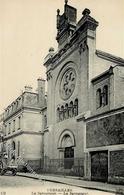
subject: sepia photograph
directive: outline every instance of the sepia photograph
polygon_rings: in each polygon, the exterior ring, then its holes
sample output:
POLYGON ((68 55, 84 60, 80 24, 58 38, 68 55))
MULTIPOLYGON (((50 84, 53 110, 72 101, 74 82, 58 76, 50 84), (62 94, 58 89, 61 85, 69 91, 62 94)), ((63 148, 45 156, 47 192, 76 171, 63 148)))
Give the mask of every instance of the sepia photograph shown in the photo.
POLYGON ((111 195, 124 195, 124 0, 43 0, 0 0, 0 195, 111 195))

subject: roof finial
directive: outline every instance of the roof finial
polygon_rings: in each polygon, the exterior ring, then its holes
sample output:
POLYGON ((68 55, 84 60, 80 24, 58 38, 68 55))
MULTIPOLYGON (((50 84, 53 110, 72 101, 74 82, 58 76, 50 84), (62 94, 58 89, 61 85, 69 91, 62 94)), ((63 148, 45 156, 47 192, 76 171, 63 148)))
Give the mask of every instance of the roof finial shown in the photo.
POLYGON ((82 11, 83 16, 87 16, 92 12, 87 8, 85 8, 83 12, 82 11))
POLYGON ((65 4, 67 5, 68 1, 69 0, 65 0, 65 4))
POLYGON ((57 15, 61 14, 60 13, 60 10, 58 8, 57 10, 57 15))

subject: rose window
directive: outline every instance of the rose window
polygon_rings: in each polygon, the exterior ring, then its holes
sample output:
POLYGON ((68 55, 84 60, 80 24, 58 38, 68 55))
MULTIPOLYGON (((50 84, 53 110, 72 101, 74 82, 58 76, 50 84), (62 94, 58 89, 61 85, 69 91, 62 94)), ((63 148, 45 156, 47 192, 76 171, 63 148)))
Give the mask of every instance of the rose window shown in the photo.
POLYGON ((62 78, 60 85, 60 92, 61 98, 65 100, 69 98, 72 94, 75 88, 76 80, 76 74, 74 70, 75 69, 68 69, 70 70, 66 71, 62 78))

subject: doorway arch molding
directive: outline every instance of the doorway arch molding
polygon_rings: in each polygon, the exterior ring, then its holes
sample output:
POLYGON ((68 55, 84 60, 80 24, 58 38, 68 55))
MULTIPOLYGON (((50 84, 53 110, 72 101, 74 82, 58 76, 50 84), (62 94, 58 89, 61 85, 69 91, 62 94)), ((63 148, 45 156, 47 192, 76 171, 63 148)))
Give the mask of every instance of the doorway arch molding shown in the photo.
POLYGON ((60 149, 64 149, 65 147, 63 145, 64 138, 68 137, 68 141, 69 139, 71 143, 71 145, 69 146, 74 147, 76 146, 75 137, 72 131, 68 129, 65 129, 60 135, 58 141, 57 148, 60 149))

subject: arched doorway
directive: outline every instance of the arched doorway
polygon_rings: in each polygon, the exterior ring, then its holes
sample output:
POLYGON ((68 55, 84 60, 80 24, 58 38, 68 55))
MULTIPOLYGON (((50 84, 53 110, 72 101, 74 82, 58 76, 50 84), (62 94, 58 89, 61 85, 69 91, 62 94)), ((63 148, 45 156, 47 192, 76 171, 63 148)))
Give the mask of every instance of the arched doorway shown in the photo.
POLYGON ((58 144, 59 153, 60 155, 60 159, 63 159, 64 161, 64 169, 71 169, 74 164, 74 153, 75 141, 74 136, 72 132, 68 130, 65 130, 60 136, 58 144))

